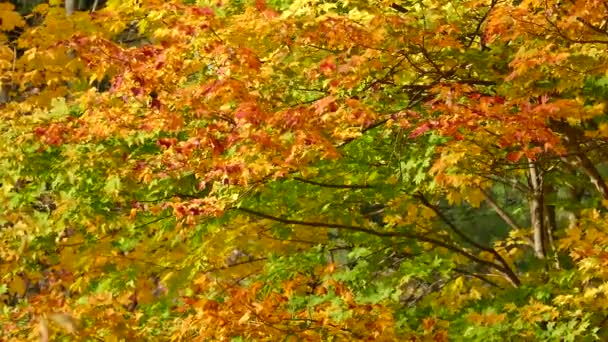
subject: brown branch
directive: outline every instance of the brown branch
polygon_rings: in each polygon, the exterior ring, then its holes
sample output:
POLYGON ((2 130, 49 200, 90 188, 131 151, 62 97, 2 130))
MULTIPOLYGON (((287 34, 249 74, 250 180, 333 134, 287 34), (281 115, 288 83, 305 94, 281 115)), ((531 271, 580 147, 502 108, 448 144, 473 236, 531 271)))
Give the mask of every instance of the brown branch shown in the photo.
POLYGON ((481 191, 490 207, 500 216, 502 220, 506 223, 513 229, 517 230, 522 229, 507 212, 502 208, 498 204, 491 196, 491 194, 484 189, 480 187, 477 188, 481 191))
POLYGON ((373 188, 373 186, 367 185, 358 185, 336 184, 332 184, 317 182, 309 180, 304 179, 299 177, 293 177, 293 179, 301 182, 310 184, 322 187, 332 188, 347 189, 366 189, 373 188))
POLYGON ((461 273, 461 274, 476 278, 494 287, 496 287, 500 289, 504 289, 501 286, 481 275, 476 273, 470 272, 466 270, 458 268, 457 268, 452 269, 456 272, 461 273))
POLYGON ((407 53, 403 53, 403 57, 407 60, 409 64, 421 74, 425 75, 429 73, 431 72, 426 70, 422 69, 422 67, 416 64, 410 59, 410 55, 407 53))
POLYGON ((395 3, 393 3, 389 6, 393 9, 401 13, 407 13, 408 11, 407 9, 400 5, 395 3))
POLYGON ((604 35, 608 35, 608 32, 607 32, 599 27, 595 26, 592 24, 581 18, 576 18, 576 20, 582 23, 587 27, 596 32, 604 35))
POLYGON ((425 58, 437 72, 438 76, 444 77, 446 76, 444 72, 442 71, 440 67, 432 58, 429 53, 429 52, 424 45, 424 34, 422 37, 422 41, 421 52, 422 54, 425 58))
POLYGON ((422 193, 420 191, 413 196, 422 202, 422 204, 433 211, 450 229, 464 241, 478 249, 488 252, 492 252, 493 250, 492 248, 482 245, 475 241, 469 237, 457 227, 455 225, 438 207, 430 203, 422 193))
POLYGON ((520 191, 521 192, 527 193, 529 191, 528 190, 522 183, 515 179, 511 178, 505 178, 497 175, 491 174, 485 174, 477 172, 471 172, 474 174, 483 178, 500 183, 505 185, 510 186, 520 191))
POLYGON ((493 264, 500 267, 508 280, 516 287, 520 285, 520 281, 519 279, 505 259, 493 248, 482 245, 469 237, 463 232, 436 206, 430 203, 421 192, 417 192, 414 196, 420 200, 422 204, 433 211, 451 230, 453 232, 466 242, 478 249, 492 254, 500 264, 500 265, 493 264))
POLYGON ((486 21, 490 14, 493 9, 497 3, 497 0, 492 0, 488 9, 485 14, 481 17, 476 26, 475 30, 472 34, 471 36, 471 40, 467 45, 466 47, 469 48, 473 45, 476 36, 479 36, 481 40, 481 45, 480 43, 482 50, 485 46, 482 36, 481 28, 484 22, 486 21))
POLYGON ((576 168, 580 168, 589 178, 591 182, 604 199, 608 199, 608 186, 598 171, 593 164, 586 155, 580 153, 571 158, 563 157, 562 161, 575 167, 576 168))
POLYGON ((553 27, 558 35, 565 40, 571 42, 571 43, 590 44, 608 44, 608 40, 588 39, 574 39, 568 36, 561 30, 557 24, 549 19, 550 18, 545 17, 547 22, 553 27))
POLYGON ((242 207, 234 208, 235 209, 255 216, 282 223, 321 228, 332 228, 365 233, 379 237, 398 237, 411 239, 429 243, 450 250, 482 265, 485 265, 502 273, 505 277, 513 286, 517 287, 521 284, 519 280, 500 255, 496 256, 499 260, 503 260, 504 265, 499 265, 487 260, 482 259, 458 247, 443 241, 420 234, 405 232, 385 232, 358 226, 330 223, 303 221, 288 219, 275 216, 263 213, 250 209, 242 207))
POLYGON ((265 233, 265 231, 259 231, 261 232, 257 233, 263 237, 274 240, 286 242, 300 243, 312 245, 318 245, 320 241, 313 241, 298 239, 281 239, 270 235, 265 233))
POLYGON ((212 268, 203 271, 202 273, 205 274, 219 271, 224 270, 241 265, 254 263, 259 261, 263 261, 269 259, 266 257, 262 257, 258 258, 249 259, 239 262, 231 263, 230 265, 212 268))
POLYGON ((402 56, 395 64, 391 66, 385 75, 378 79, 376 79, 367 85, 360 91, 359 92, 361 93, 366 91, 375 85, 380 83, 386 80, 390 77, 391 77, 396 73, 397 69, 403 62, 406 58, 402 56))
POLYGON ((458 80, 455 80, 455 83, 471 85, 476 85, 489 86, 496 85, 496 82, 487 80, 471 79, 462 79, 458 80))
POLYGON ((604 199, 608 199, 608 186, 603 178, 595 166, 587 156, 584 150, 581 149, 581 145, 584 141, 584 134, 581 130, 571 126, 567 123, 563 121, 551 120, 550 125, 551 129, 564 135, 563 139, 569 151, 568 155, 561 156, 562 161, 576 168, 580 168, 589 178, 591 182, 602 196, 604 199))

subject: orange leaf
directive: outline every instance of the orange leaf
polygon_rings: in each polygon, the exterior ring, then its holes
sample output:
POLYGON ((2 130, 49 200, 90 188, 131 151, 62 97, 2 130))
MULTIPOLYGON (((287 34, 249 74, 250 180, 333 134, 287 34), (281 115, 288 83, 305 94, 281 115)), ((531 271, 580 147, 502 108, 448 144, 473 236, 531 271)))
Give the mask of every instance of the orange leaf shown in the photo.
POLYGON ((509 152, 506 157, 507 160, 513 162, 517 162, 521 159, 522 155, 522 152, 518 151, 511 151, 513 152, 509 152))

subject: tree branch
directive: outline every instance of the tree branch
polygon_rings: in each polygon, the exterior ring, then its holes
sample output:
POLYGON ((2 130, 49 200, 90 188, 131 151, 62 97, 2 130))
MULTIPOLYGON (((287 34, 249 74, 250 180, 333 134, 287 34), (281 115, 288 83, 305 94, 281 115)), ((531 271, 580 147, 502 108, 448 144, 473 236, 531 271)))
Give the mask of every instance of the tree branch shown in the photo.
POLYGON ((500 216, 502 220, 506 223, 513 229, 517 230, 522 229, 507 212, 501 208, 495 200, 491 196, 491 194, 481 187, 477 187, 483 194, 487 202, 494 211, 500 216))
MULTIPOLYGON (((242 207, 232 208, 246 213, 251 215, 286 224, 291 224, 298 225, 321 228, 332 228, 365 233, 379 237, 398 237, 411 239, 429 243, 437 246, 442 247, 454 252, 482 265, 485 265, 502 273, 505 277, 514 287, 518 287, 521 283, 517 277, 506 263, 503 265, 499 265, 487 260, 482 259, 458 247, 443 241, 420 234, 405 232, 391 232, 377 231, 373 229, 357 226, 329 223, 302 221, 283 218, 263 213, 250 209, 242 207)), ((505 261, 500 255, 497 255, 497 259, 505 261)))
POLYGON ((500 289, 504 289, 501 286, 481 275, 476 273, 470 272, 466 270, 458 268, 457 268, 452 269, 456 272, 461 273, 461 274, 476 278, 494 287, 496 287, 500 289))
POLYGON ((301 182, 310 184, 322 187, 332 188, 347 189, 366 189, 373 188, 373 186, 367 185, 354 185, 338 184, 334 184, 322 183, 304 179, 299 177, 293 177, 293 179, 301 182))
POLYGON ((581 130, 574 127, 563 121, 555 120, 551 120, 551 129, 556 131, 564 135, 563 139, 569 151, 569 156, 565 155, 561 157, 562 161, 576 168, 580 168, 589 178, 591 182, 602 196, 604 199, 608 199, 608 186, 603 178, 595 166, 581 148, 581 145, 584 141, 584 134, 581 130))
POLYGON ((263 261, 269 259, 266 257, 263 257, 259 258, 255 258, 233 263, 229 265, 218 267, 207 269, 201 273, 206 274, 219 271, 224 270, 235 267, 241 265, 254 263, 259 261, 263 261))
POLYGON ((401 13, 407 13, 408 11, 407 9, 400 5, 395 3, 393 3, 389 6, 393 9, 401 13))
POLYGON ((520 285, 520 280, 503 257, 494 249, 480 244, 475 241, 462 232, 439 208, 428 201, 421 192, 417 192, 414 196, 420 200, 425 206, 434 211, 437 216, 457 235, 466 242, 478 249, 492 254, 501 265, 492 264, 500 267, 509 281, 516 287, 520 285))

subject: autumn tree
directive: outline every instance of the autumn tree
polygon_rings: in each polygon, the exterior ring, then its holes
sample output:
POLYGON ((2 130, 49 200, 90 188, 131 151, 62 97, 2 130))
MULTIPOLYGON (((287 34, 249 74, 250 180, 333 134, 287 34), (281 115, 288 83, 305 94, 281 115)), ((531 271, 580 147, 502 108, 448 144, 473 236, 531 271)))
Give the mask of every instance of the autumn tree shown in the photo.
POLYGON ((0 4, 1 148, 0 295, 4 303, 0 323, 1 339, 162 340, 427 340, 600 340, 608 337, 605 264, 608 239, 606 174, 608 126, 606 119, 607 82, 608 7, 600 1, 500 1, 496 0, 410 1, 106 1, 103 5, 50 1, 18 14, 10 3, 0 4))

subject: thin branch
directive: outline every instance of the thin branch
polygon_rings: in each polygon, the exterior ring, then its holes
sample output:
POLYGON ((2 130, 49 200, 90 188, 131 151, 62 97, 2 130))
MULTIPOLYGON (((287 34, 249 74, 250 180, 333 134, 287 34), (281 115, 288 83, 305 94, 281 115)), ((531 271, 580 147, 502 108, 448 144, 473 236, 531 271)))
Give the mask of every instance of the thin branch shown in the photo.
MULTIPOLYGON (((165 219, 173 217, 173 215, 167 215, 139 225, 134 227, 133 230, 138 230, 136 229, 142 228, 153 223, 155 223, 165 219)), ((82 245, 88 242, 87 240, 83 240, 83 241, 68 243, 61 243, 57 245, 60 247, 73 247, 82 245)), ((103 240, 110 237, 114 237, 116 235, 115 233, 113 234, 106 235, 98 239, 97 241, 103 240)))
POLYGON ((433 211, 453 232, 466 242, 478 249, 492 254, 498 261, 501 264, 500 267, 509 281, 516 287, 520 285, 520 280, 503 257, 495 249, 480 244, 475 241, 462 232, 438 207, 430 203, 421 192, 417 192, 415 196, 417 198, 427 207, 433 211))
POLYGON ((458 268, 457 268, 452 269, 456 272, 472 277, 476 278, 494 287, 496 287, 500 289, 504 289, 501 286, 494 282, 481 275, 476 273, 470 272, 466 270, 458 268))
POLYGON ((471 172, 474 174, 483 178, 500 183, 505 185, 510 186, 520 191, 521 192, 526 193, 530 190, 529 189, 525 187, 522 183, 515 179, 509 178, 504 178, 500 176, 492 174, 485 174, 477 172, 471 172))
POLYGON ((596 32, 604 35, 608 35, 608 32, 607 32, 599 27, 597 27, 583 19, 577 17, 576 20, 582 23, 586 26, 592 30, 596 32))
POLYGON ((258 234, 263 237, 274 240, 286 242, 300 243, 312 245, 317 245, 320 243, 317 241, 313 241, 298 239, 281 239, 265 233, 265 231, 260 231, 258 234))
POLYGON ((589 178, 591 182, 602 196, 604 199, 608 199, 608 186, 602 176, 593 163, 581 148, 581 146, 584 142, 583 138, 585 133, 563 121, 553 120, 551 122, 551 128, 556 131, 564 135, 563 139, 571 154, 571 158, 564 156, 561 157, 562 161, 576 168, 580 168, 589 178))
POLYGON ((492 252, 493 250, 492 248, 482 245, 475 241, 469 237, 457 227, 455 225, 438 207, 430 203, 422 193, 418 192, 413 196, 419 199, 422 204, 433 211, 451 230, 463 240, 467 243, 478 249, 488 252, 492 252))
POLYGON ((490 193, 484 189, 478 186, 478 188, 484 196, 487 202, 501 218, 504 222, 508 224, 512 229, 517 230, 522 229, 514 220, 504 209, 500 207, 496 201, 492 198, 490 193))
POLYGON ((326 97, 325 95, 323 96, 317 97, 310 100, 303 101, 301 102, 297 102, 292 104, 288 104, 278 109, 280 109, 280 110, 288 108, 298 107, 299 106, 313 103, 326 97))
POLYGON ((587 44, 608 44, 608 40, 588 39, 574 39, 566 35, 559 27, 556 23, 549 19, 550 18, 545 17, 546 21, 553 27, 558 35, 565 40, 572 43, 587 44))
POLYGON ((332 184, 317 182, 309 180, 304 179, 299 177, 293 177, 293 179, 301 182, 310 184, 322 187, 332 188, 345 189, 366 189, 373 188, 373 186, 367 185, 358 185, 336 184, 332 184))
POLYGON ((330 49, 315 45, 309 44, 303 46, 305 47, 309 47, 320 50, 327 51, 333 53, 339 53, 343 52, 339 50, 334 50, 330 49))
POLYGON ((393 3, 389 6, 393 9, 401 13, 407 13, 408 11, 407 9, 400 5, 396 3, 393 3))
POLYGON ((395 64, 391 66, 385 75, 380 78, 375 80, 371 82, 363 88, 360 92, 364 92, 366 91, 375 85, 384 81, 393 76, 396 72, 397 67, 399 67, 403 62, 406 58, 402 56, 395 64))
POLYGON ((266 257, 259 257, 261 258, 257 258, 249 259, 239 262, 232 263, 229 265, 218 267, 208 269, 203 271, 202 273, 205 274, 219 271, 224 270, 238 266, 247 264, 251 264, 256 262, 263 261, 269 259, 266 257))
MULTIPOLYGON (((475 30, 472 34, 471 40, 467 46, 467 48, 469 48, 473 45, 476 36, 482 37, 481 32, 481 28, 483 24, 486 20, 493 9, 497 3, 497 0, 492 0, 488 9, 484 15, 480 19, 477 24, 475 30)), ((483 42, 483 37, 482 40, 481 45, 482 49, 486 46, 483 42)))
POLYGON ((439 65, 435 62, 429 54, 429 52, 424 46, 424 35, 423 38, 423 45, 421 46, 421 50, 422 54, 425 58, 432 66, 436 71, 439 76, 443 77, 445 76, 445 74, 441 69, 439 65))
POLYGON ((149 260, 145 259, 131 257, 125 254, 118 253, 114 256, 110 256, 113 257, 117 256, 123 259, 129 260, 134 262, 138 262, 144 264, 154 267, 160 268, 166 270, 175 270, 179 271, 183 269, 177 267, 165 266, 161 265, 149 260))
POLYGON ((293 90, 300 91, 311 92, 315 92, 328 93, 328 91, 322 89, 318 89, 300 88, 290 88, 293 90))
POLYGON ((243 207, 234 208, 235 209, 259 217, 286 224, 291 224, 298 225, 321 228, 333 228, 365 233, 379 237, 398 237, 411 239, 429 243, 452 251, 480 264, 490 267, 504 274, 506 279, 517 288, 520 284, 519 280, 500 255, 495 255, 500 262, 501 259, 504 265, 498 265, 493 262, 482 259, 458 247, 443 241, 420 234, 405 232, 385 232, 358 226, 330 223, 303 221, 288 219, 267 214, 243 207))

